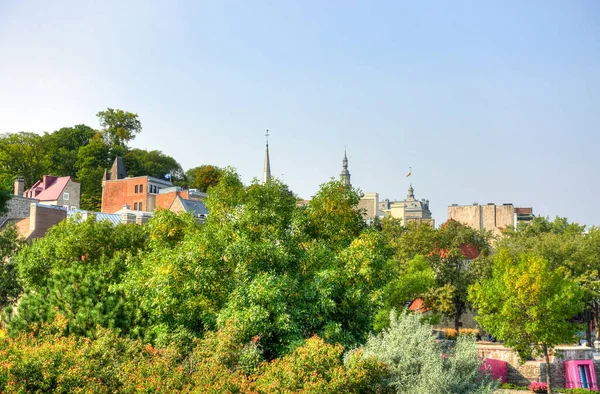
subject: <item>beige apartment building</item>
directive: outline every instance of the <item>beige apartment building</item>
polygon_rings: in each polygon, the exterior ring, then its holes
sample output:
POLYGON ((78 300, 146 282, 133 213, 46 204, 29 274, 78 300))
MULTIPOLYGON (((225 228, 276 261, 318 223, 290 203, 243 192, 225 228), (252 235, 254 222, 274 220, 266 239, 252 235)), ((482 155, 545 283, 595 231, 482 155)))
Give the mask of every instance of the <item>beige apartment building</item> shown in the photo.
POLYGON ((509 226, 515 227, 520 223, 529 223, 533 218, 533 208, 530 207, 526 208, 515 207, 512 203, 507 203, 500 205, 489 203, 486 205, 480 205, 475 203, 471 205, 462 205, 454 204, 448 207, 448 219, 455 220, 474 229, 484 231, 489 231, 496 236, 500 235, 502 231, 509 226))

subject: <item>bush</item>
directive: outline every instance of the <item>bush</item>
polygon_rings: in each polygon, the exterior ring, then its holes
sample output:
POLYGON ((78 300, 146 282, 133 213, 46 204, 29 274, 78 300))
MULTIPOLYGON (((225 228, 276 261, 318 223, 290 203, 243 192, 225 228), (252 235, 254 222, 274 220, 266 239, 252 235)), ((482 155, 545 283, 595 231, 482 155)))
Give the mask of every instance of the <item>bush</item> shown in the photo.
POLYGON ((462 394, 474 393, 481 394, 494 392, 499 384, 487 374, 480 372, 481 361, 477 355, 474 336, 459 335, 455 348, 447 354, 443 354, 442 347, 435 341, 431 326, 422 322, 419 316, 405 313, 398 315, 393 310, 390 316, 390 326, 378 335, 369 338, 364 348, 364 356, 371 356, 388 365, 390 370, 389 383, 397 393, 432 394, 443 393, 451 393, 462 394))
POLYGON ((294 350, 291 354, 261 365, 259 373, 252 378, 251 390, 260 393, 312 393, 316 394, 337 393, 381 393, 386 391, 385 380, 389 373, 387 367, 373 358, 363 356, 362 351, 354 352, 348 356, 346 366, 342 362, 343 347, 339 344, 335 345, 326 344, 323 340, 315 336, 305 341, 304 345, 294 350))

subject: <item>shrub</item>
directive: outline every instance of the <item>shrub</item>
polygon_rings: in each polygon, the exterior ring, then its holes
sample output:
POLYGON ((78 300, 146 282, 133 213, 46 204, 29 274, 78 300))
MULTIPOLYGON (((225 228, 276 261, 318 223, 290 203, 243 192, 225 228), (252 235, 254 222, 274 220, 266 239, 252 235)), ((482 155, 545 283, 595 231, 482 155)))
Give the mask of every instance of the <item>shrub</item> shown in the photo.
POLYGON ((474 393, 481 394, 494 392, 498 386, 498 382, 492 380, 488 374, 479 371, 481 363, 476 350, 474 337, 465 335, 459 336, 455 347, 447 355, 443 354, 441 346, 437 344, 433 335, 431 326, 422 322, 419 316, 405 313, 398 315, 393 310, 390 316, 390 326, 379 334, 369 338, 364 348, 364 357, 372 356, 388 365, 390 370, 389 383, 397 393, 405 393, 426 394, 449 393, 463 394, 474 393))
POLYGON ((258 374, 252 377, 251 391, 262 393, 294 393, 313 394, 358 393, 386 393, 385 380, 389 373, 387 367, 382 363, 370 357, 364 357, 361 351, 352 352, 348 355, 346 365, 342 363, 343 348, 340 344, 334 345, 327 344, 321 339, 315 336, 305 341, 303 346, 299 347, 290 354, 261 365, 258 374))

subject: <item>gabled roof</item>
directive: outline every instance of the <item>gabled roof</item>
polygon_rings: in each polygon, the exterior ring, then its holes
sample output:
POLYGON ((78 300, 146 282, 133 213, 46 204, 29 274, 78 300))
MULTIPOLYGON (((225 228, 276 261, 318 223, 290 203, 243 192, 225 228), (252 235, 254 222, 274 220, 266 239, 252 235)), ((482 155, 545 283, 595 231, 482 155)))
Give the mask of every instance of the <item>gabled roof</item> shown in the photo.
POLYGON ((203 215, 207 215, 208 213, 206 207, 202 201, 197 201, 184 199, 180 196, 177 197, 181 200, 181 201, 183 208, 184 206, 185 211, 191 213, 195 216, 203 215))
POLYGON ((23 194, 27 197, 34 198, 40 201, 54 201, 59 199, 66 186, 71 179, 69 176, 63 177, 44 176, 43 180, 37 182, 23 194))

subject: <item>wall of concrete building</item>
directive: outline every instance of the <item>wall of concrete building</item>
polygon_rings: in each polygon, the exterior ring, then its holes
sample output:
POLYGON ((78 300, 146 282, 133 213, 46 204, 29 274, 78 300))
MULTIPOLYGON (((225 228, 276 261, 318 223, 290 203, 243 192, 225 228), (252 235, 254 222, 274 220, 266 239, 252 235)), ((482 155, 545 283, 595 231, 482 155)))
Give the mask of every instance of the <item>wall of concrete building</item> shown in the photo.
POLYGON ((364 210, 365 214, 364 213, 365 219, 373 219, 377 215, 378 197, 378 193, 367 193, 360 199, 358 207, 359 209, 364 210))
POLYGON ((500 235, 501 231, 510 225, 514 225, 514 206, 511 204, 501 205, 488 204, 488 205, 448 206, 448 218, 455 220, 474 229, 479 230, 491 231, 495 235, 500 235))

